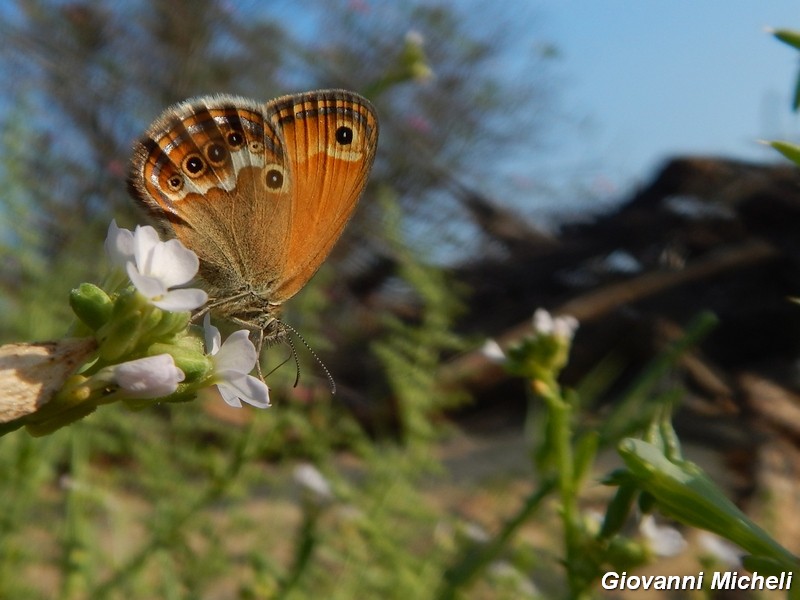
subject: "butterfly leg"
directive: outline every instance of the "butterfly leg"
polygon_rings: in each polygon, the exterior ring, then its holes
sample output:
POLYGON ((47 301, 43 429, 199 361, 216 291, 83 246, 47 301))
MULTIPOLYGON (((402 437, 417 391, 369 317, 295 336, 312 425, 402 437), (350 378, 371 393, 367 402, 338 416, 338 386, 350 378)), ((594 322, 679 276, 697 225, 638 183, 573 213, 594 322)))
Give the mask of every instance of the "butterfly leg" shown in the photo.
POLYGON ((263 346, 264 338, 264 333, 263 329, 255 329, 256 337, 254 345, 256 350, 256 365, 255 363, 258 378, 263 382, 266 383, 262 370, 261 365, 261 354, 263 346))
POLYGON ((203 305, 200 309, 193 313, 191 317, 190 322, 195 323, 199 322, 203 316, 211 310, 210 302, 203 305))

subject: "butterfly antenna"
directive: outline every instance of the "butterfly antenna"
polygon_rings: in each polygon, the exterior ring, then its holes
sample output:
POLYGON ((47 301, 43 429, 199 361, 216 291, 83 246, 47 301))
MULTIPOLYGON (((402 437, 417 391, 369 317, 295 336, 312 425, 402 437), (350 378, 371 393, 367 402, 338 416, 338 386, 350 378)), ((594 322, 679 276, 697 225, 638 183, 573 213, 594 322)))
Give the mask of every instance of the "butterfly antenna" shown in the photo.
MULTIPOLYGON (((328 380, 331 394, 336 394, 336 384, 334 378, 325 364, 311 346, 295 328, 285 323, 281 323, 282 326, 295 335, 306 348, 322 369, 328 380)), ((290 338, 286 338, 289 344, 295 357, 297 365, 297 377, 295 387, 299 381, 300 370, 299 369, 299 362, 294 344, 290 338)))
POLYGON ((286 341, 290 347, 292 355, 294 358, 296 366, 296 377, 295 381, 293 385, 296 388, 299 383, 300 377, 300 364, 298 355, 296 349, 295 345, 291 337, 287 337, 286 341))
MULTIPOLYGON (((259 375, 260 375, 263 381, 265 377, 269 377, 273 373, 289 361, 290 357, 286 358, 273 368, 265 375, 261 374, 260 356, 264 340, 264 330, 260 328, 257 347, 258 359, 257 363, 259 375)), ((292 355, 295 359, 297 367, 297 374, 294 386, 295 388, 299 381, 299 363, 297 357, 296 351, 293 344, 289 338, 287 338, 292 351, 292 355)))
MULTIPOLYGON (((290 358, 291 357, 287 357, 277 365, 274 367, 265 375, 262 377, 268 377, 278 369, 288 362, 290 358)), ((297 385, 296 383, 295 386, 297 385)))

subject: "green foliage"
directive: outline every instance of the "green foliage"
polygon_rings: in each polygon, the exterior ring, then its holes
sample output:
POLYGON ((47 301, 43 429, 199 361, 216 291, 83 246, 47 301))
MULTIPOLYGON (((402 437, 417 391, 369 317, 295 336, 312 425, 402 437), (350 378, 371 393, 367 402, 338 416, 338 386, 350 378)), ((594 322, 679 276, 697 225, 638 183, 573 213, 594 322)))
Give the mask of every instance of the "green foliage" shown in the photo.
POLYGON ((425 252, 411 252, 408 246, 398 239, 400 213, 392 195, 387 189, 382 195, 387 231, 386 239, 393 244, 394 254, 399 260, 399 276, 416 296, 410 302, 416 305, 419 317, 414 324, 403 323, 399 318, 388 315, 383 317, 385 334, 382 339, 372 343, 372 351, 379 360, 388 380, 406 443, 422 442, 426 444, 434 440, 436 435, 435 416, 459 400, 455 394, 447 394, 437 386, 436 372, 444 352, 463 348, 463 341, 452 332, 452 323, 461 308, 457 288, 450 284, 442 270, 423 263, 419 258, 425 252))
POLYGON ((564 571, 564 579, 555 585, 554 591, 568 588, 568 598, 588 598, 604 573, 629 571, 648 562, 652 555, 647 539, 638 540, 623 533, 623 526, 630 520, 636 500, 642 512, 658 511, 683 523, 711 531, 754 553, 748 564, 760 566, 764 572, 799 571, 798 559, 785 550, 734 506, 699 468, 681 458, 679 443, 670 423, 671 407, 680 390, 657 394, 667 372, 674 368, 681 356, 712 329, 716 321, 711 315, 700 315, 689 327, 686 335, 656 358, 616 404, 603 430, 583 430, 578 395, 557 385, 557 375, 569 353, 570 339, 556 333, 535 333, 508 350, 508 369, 529 379, 531 388, 542 402, 535 420, 538 424, 530 439, 541 482, 487 544, 470 544, 445 572, 438 598, 449 599, 472 587, 486 572, 525 523, 533 518, 550 495, 557 496, 563 553, 559 561, 564 571), (624 435, 638 432, 650 442, 628 438, 621 441, 618 449, 628 469, 614 472, 605 482, 619 487, 609 504, 600 528, 582 514, 578 501, 599 446, 617 443, 624 435), (625 428, 618 425, 627 418, 632 424, 625 428))
MULTIPOLYGON (((613 427, 604 433, 583 428, 578 394, 561 388, 557 380, 569 354, 573 324, 537 332, 509 351, 509 368, 527 379, 539 405, 537 429, 530 428, 531 462, 536 466, 539 482, 486 540, 463 535, 471 524, 426 498, 427 481, 444 473, 431 444, 437 439, 436 414, 443 406, 434 375, 442 351, 456 345, 448 327, 457 305, 440 275, 409 257, 402 272, 420 299, 419 320, 411 325, 393 322, 388 339, 375 344, 395 393, 404 437, 399 445, 369 440, 352 420, 326 403, 290 404, 277 410, 247 413, 243 427, 215 421, 199 410, 146 410, 135 415, 109 409, 56 434, 39 447, 22 435, 8 435, 0 441, 0 468, 15 487, 3 498, 0 545, 3 569, 15 575, 33 566, 52 569, 58 576, 50 585, 12 575, 0 580, 0 597, 48 597, 55 585, 61 598, 209 597, 217 593, 248 598, 370 597, 450 599, 473 593, 502 598, 536 597, 526 573, 551 568, 541 584, 548 594, 567 589, 569 598, 587 597, 605 571, 632 569, 651 560, 647 542, 621 533, 635 503, 725 536, 754 553, 749 563, 771 571, 793 570, 796 560, 741 514, 695 466, 683 460, 668 418, 674 393, 656 394, 665 375, 714 322, 706 316, 697 319, 685 337, 654 360, 616 408, 631 415, 631 398, 660 397, 655 411, 640 403, 650 418, 644 441, 626 440, 619 446, 628 470, 616 472, 607 482, 620 486, 601 526, 583 514, 579 501, 599 445, 615 443, 613 427), (555 500, 562 538, 561 552, 519 541, 520 532, 555 500), (286 482, 299 454, 318 468, 316 476, 294 474, 294 485, 286 482), (37 532, 37 513, 61 525, 37 532), (564 577, 553 577, 555 563, 561 565, 564 577), (356 460, 344 461, 343 443, 356 460)), ((208 401, 194 404, 214 410, 208 401)))
POLYGON ((65 431, 38 441, 18 434, 0 440, 0 465, 15 493, 2 494, 1 597, 51 597, 48 582, 21 576, 31 566, 53 570, 63 598, 200 597, 223 588, 246 597, 314 597, 324 589, 326 597, 419 597, 436 582, 443 550, 432 537, 440 515, 424 500, 419 483, 432 466, 413 459, 400 449, 374 447, 362 438, 358 470, 348 477, 322 435, 316 441, 319 464, 335 493, 332 499, 307 498, 296 504, 297 488, 286 484, 293 461, 266 465, 258 457, 272 452, 282 431, 275 427, 274 412, 257 413, 244 429, 213 421, 197 410, 145 411, 136 415, 108 409, 65 431))
POLYGON ((71 277, 94 265, 97 253, 89 248, 87 240, 94 244, 103 237, 98 231, 90 228, 82 235, 66 237, 53 234, 42 222, 42 210, 46 220, 59 221, 58 207, 54 207, 48 190, 37 187, 42 180, 36 171, 48 163, 48 150, 34 132, 24 126, 27 103, 20 103, 19 108, 0 124, 0 140, 3 150, 0 154, 0 180, 3 184, 3 192, 0 196, 0 262, 4 265, 0 280, 1 299, 0 338, 4 341, 34 339, 46 339, 63 333, 71 319, 69 308, 64 302, 52 303, 53 298, 67 298, 69 290, 80 279, 71 277), (82 257, 79 262, 75 260, 76 255, 82 257))

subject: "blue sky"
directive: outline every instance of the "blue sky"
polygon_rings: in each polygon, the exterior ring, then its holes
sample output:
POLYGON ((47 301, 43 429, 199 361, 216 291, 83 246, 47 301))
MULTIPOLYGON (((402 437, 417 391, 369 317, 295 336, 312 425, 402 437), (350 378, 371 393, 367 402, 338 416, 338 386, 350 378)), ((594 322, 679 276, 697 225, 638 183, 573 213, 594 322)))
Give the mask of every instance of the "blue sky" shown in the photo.
POLYGON ((795 0, 709 0, 692 2, 679 0, 542 0, 531 3, 538 16, 531 43, 545 36, 559 48, 562 112, 583 123, 574 132, 559 138, 558 150, 551 159, 552 168, 586 165, 586 177, 602 177, 611 193, 618 194, 651 177, 666 156, 678 154, 709 154, 756 160, 771 160, 774 154, 754 141, 768 137, 789 137, 797 131, 797 120, 788 108, 799 62, 796 53, 764 32, 768 26, 800 29, 800 4, 795 0))

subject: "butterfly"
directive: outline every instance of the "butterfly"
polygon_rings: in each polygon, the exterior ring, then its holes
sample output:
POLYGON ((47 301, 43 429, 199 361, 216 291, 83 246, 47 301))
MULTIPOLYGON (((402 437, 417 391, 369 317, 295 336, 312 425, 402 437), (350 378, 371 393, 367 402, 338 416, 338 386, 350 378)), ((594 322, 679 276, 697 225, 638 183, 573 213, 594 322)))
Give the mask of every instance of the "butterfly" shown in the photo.
POLYGON ((369 101, 357 94, 342 90, 322 90, 280 97, 265 103, 224 95, 202 97, 181 102, 165 110, 135 145, 128 185, 134 198, 155 220, 162 230, 198 254, 200 274, 211 297, 208 308, 215 314, 255 331, 268 340, 282 337, 288 327, 278 320, 282 304, 295 295, 311 278, 329 254, 352 215, 364 188, 376 154, 379 127, 376 113, 369 101))

